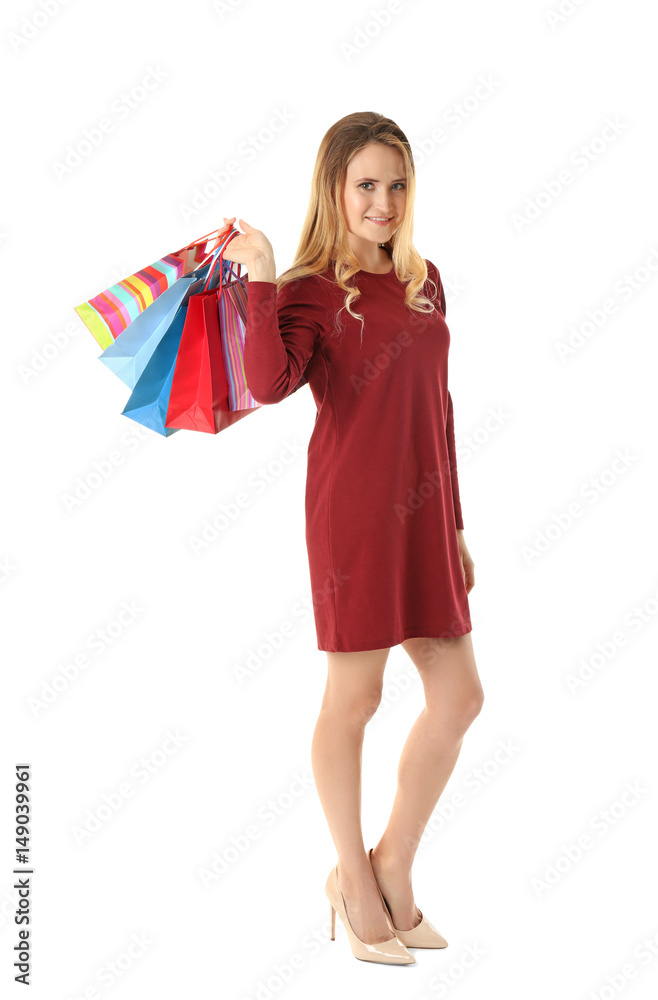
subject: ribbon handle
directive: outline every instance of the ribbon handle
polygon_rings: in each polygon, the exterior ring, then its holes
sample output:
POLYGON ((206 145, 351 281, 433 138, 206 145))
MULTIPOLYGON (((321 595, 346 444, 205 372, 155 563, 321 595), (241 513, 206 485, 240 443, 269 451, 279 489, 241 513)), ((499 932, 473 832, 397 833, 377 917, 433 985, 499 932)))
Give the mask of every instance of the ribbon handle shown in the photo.
POLYGON ((219 249, 214 251, 215 256, 210 266, 206 280, 202 288, 203 292, 208 291, 211 284, 217 263, 219 260, 219 294, 218 298, 221 298, 223 283, 223 272, 222 267, 224 250, 230 241, 241 233, 238 229, 231 230, 219 249))
MULTIPOLYGON (((219 236, 220 230, 219 228, 198 238, 175 252, 174 256, 182 255, 187 251, 208 242, 213 235, 219 236)), ((206 264, 218 248, 215 245, 211 250, 204 254, 203 259, 196 264, 192 271, 196 270, 206 264)), ((187 273, 193 273, 191 271, 187 273)))

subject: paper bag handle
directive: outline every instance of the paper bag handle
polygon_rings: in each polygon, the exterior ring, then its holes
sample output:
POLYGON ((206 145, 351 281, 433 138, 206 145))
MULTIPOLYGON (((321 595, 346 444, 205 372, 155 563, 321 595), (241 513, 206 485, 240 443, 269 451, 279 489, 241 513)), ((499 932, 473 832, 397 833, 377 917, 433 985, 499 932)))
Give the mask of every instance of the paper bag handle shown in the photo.
POLYGON ((222 269, 223 256, 225 248, 231 240, 241 234, 238 229, 231 230, 227 239, 223 242, 219 253, 215 258, 210 267, 202 291, 208 291, 212 279, 218 259, 220 263, 219 277, 219 294, 218 298, 221 298, 223 284, 222 283, 223 276, 222 269))

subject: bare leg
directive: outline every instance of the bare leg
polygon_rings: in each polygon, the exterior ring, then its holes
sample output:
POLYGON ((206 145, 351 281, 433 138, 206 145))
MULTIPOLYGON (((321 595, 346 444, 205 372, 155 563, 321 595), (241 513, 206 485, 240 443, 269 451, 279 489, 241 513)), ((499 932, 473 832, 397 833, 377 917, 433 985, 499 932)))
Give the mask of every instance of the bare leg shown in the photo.
POLYGON ((315 784, 338 856, 338 884, 344 898, 348 917, 357 936, 367 943, 373 944, 392 939, 394 935, 387 923, 375 877, 364 847, 361 822, 361 798, 362 750, 366 724, 375 713, 381 699, 384 670, 390 648, 370 651, 345 653, 328 653, 328 675, 322 705, 314 733, 311 752, 315 784))
POLYGON ((426 704, 411 730, 403 748, 398 770, 398 786, 391 815, 385 831, 372 853, 372 868, 391 912, 394 926, 400 930, 410 929, 420 923, 420 916, 414 902, 411 880, 412 865, 423 832, 458 759, 464 734, 481 709, 484 697, 474 658, 470 633, 460 637, 435 639, 416 638, 405 640, 402 644, 419 671, 424 688, 426 704))

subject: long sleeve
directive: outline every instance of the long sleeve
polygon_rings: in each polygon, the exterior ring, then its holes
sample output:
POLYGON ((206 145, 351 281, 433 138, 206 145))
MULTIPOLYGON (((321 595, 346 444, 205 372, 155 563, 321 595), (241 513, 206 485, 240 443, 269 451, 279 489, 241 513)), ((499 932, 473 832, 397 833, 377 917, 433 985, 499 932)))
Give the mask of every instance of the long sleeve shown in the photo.
POLYGON ((327 306, 316 298, 314 275, 285 283, 277 293, 277 283, 265 281, 247 281, 247 314, 244 357, 246 383, 256 401, 263 404, 271 404, 283 400, 299 383, 314 352, 316 342, 326 319, 327 306))
MULTIPOLYGON (((457 529, 464 529, 459 489, 454 428, 454 413, 451 395, 448 390, 448 400, 446 426, 446 436, 449 456, 452 493, 456 524, 457 529)), ((440 303, 444 318, 446 314, 446 302, 445 293, 438 269, 434 264, 436 272, 436 279, 439 291, 440 303)))

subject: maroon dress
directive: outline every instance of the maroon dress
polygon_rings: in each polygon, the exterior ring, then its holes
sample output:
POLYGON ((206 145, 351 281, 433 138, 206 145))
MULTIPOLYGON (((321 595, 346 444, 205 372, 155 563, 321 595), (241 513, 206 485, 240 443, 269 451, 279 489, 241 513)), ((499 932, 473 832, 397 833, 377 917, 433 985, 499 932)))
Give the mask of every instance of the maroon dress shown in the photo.
MULTIPOLYGON (((285 399, 305 375, 318 409, 308 447, 305 504, 307 546, 318 649, 334 653, 389 648, 411 637, 460 636, 472 630, 456 532, 463 524, 457 475, 452 402, 448 388, 449 331, 445 321, 445 295, 437 267, 427 260, 428 274, 439 289, 433 314, 415 312, 403 306, 405 286, 394 274, 359 271, 351 280, 362 293, 351 308, 364 316, 362 345, 361 324, 342 309, 337 332, 334 320, 345 299, 330 270, 284 284, 278 295, 275 282, 249 281, 244 363, 247 383, 256 401, 269 405, 285 399)), ((434 289, 427 281, 423 293, 434 299, 434 289)))

